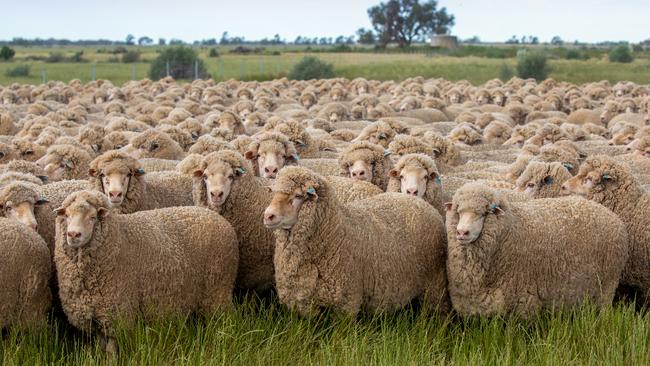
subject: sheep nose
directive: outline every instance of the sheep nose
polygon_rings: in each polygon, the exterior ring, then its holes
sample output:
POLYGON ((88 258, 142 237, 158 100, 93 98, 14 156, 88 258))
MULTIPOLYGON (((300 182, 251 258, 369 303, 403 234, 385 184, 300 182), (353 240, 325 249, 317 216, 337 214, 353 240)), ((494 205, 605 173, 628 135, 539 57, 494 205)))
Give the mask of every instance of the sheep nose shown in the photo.
POLYGON ((410 195, 417 196, 418 194, 418 189, 416 188, 410 188, 406 190, 408 192, 406 193, 410 195))
POLYGON ((361 170, 359 171, 353 171, 352 173, 352 177, 360 179, 365 177, 365 171, 361 170))
POLYGON ((217 192, 210 192, 210 194, 213 200, 217 199, 221 200, 224 194, 223 191, 219 191, 217 192))
POLYGON ((609 146, 613 146, 614 144, 614 142, 610 141, 608 143, 609 146))
POLYGON ((264 213, 264 217, 263 219, 264 225, 269 226, 275 225, 279 222, 279 218, 278 217, 274 212, 270 211, 271 212, 266 212, 264 213))
POLYGON ((265 167, 264 170, 266 174, 270 174, 274 175, 277 174, 278 170, 278 168, 276 167, 265 167))
POLYGON ((469 231, 467 230, 458 229, 456 232, 456 235, 457 239, 465 239, 468 235, 469 237, 469 231))
POLYGON ((80 232, 68 231, 67 234, 67 236, 73 239, 79 238, 81 235, 81 233, 80 232))
POLYGON ((112 198, 120 198, 122 196, 122 192, 120 191, 110 191, 109 193, 109 197, 112 198))

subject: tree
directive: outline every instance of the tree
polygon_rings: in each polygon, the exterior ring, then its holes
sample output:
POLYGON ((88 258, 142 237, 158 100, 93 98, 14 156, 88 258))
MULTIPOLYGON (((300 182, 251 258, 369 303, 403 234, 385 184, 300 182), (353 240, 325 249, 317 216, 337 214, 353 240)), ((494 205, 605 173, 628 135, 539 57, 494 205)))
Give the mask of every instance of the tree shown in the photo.
POLYGON ((138 44, 141 45, 149 45, 153 43, 153 39, 147 36, 143 36, 138 39, 138 44))
POLYGON ((197 52, 193 48, 182 46, 165 48, 156 59, 152 62, 150 72, 150 78, 154 80, 159 80, 167 75, 167 68, 169 65, 169 74, 175 79, 193 79, 195 75, 195 71, 198 71, 198 78, 204 78, 208 76, 204 62, 198 56, 197 52))
POLYGON ((370 30, 366 30, 365 28, 361 28, 356 32, 358 39, 357 43, 364 44, 369 44, 367 45, 374 44, 376 41, 375 34, 370 30))
POLYGON ((229 36, 227 31, 222 33, 222 38, 221 36, 220 43, 221 45, 225 45, 229 44, 229 36))
POLYGON ((134 35, 130 34, 128 34, 126 38, 126 44, 129 45, 134 45, 135 37, 134 35))
POLYGON ((326 79, 335 77, 335 72, 332 64, 323 61, 312 56, 305 57, 293 67, 288 76, 289 79, 294 80, 326 79))
POLYGON ((555 36, 551 39, 550 43, 553 45, 555 45, 560 46, 564 44, 564 42, 559 36, 555 36))
POLYGON ((166 44, 166 39, 164 38, 159 38, 158 43, 159 46, 165 46, 166 44))
POLYGON ((391 42, 397 42, 400 47, 408 46, 416 39, 434 34, 447 34, 455 23, 455 19, 453 15, 447 13, 446 8, 437 9, 438 4, 436 0, 428 0, 422 3, 418 0, 390 0, 384 3, 381 3, 368 9, 368 14, 372 25, 378 36, 380 44, 384 46, 391 42))
POLYGON ((0 50, 0 59, 2 59, 5 61, 7 61, 11 59, 15 56, 15 50, 7 46, 3 46, 0 50))

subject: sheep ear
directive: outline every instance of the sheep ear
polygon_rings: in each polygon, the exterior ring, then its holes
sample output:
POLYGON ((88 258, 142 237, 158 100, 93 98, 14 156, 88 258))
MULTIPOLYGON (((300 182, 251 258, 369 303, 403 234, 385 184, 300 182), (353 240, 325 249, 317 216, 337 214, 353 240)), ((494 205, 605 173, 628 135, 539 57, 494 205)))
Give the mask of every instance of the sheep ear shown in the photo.
POLYGON ((451 202, 447 202, 443 205, 445 206, 445 210, 447 211, 451 211, 453 207, 453 203, 451 202))
POLYGON ((303 141, 299 140, 296 140, 295 143, 297 145, 300 147, 305 147, 306 145, 303 141))
POLYGON ((268 193, 273 193, 272 188, 271 186, 267 186, 265 187, 268 191, 268 193))
POLYGON ((429 177, 430 179, 435 181, 436 183, 440 183, 440 178, 438 173, 436 172, 431 172, 429 175, 429 177))
POLYGON ((145 174, 145 170, 144 169, 140 167, 141 168, 136 169, 134 173, 135 176, 141 176, 145 174))
POLYGON ((553 177, 549 175, 543 178, 542 182, 544 185, 549 185, 553 183, 553 177))
POLYGON ((97 170, 96 170, 92 168, 91 167, 88 171, 89 176, 94 177, 96 177, 98 173, 97 170))
POLYGON ((607 183, 610 182, 610 183, 616 180, 615 177, 612 176, 606 173, 602 175, 602 180, 607 183))
POLYGON ((496 207, 493 212, 497 217, 503 216, 502 215, 505 213, 500 207, 496 207))
POLYGON ((239 177, 244 175, 246 171, 245 170, 245 169, 240 167, 240 168, 235 169, 235 175, 239 177))
POLYGON ((252 150, 247 150, 244 155, 247 160, 253 160, 257 158, 257 154, 252 150))
POLYGON ((55 209, 52 211, 58 215, 56 216, 65 216, 66 214, 66 209, 64 207, 60 207, 55 209))
POLYGON ((67 168, 72 169, 74 167, 74 163, 71 160, 67 159, 63 159, 62 162, 67 168))
POLYGON ((440 154, 440 150, 436 148, 433 148, 432 150, 434 157, 438 157, 440 154))
POLYGON ((47 176, 42 175, 38 175, 37 178, 39 178, 43 183, 47 183, 49 179, 49 177, 47 176))
POLYGON ((316 190, 312 187, 308 187, 306 190, 306 192, 307 196, 311 199, 317 199, 318 197, 316 190))
POLYGON ((95 153, 98 153, 99 151, 99 145, 95 144, 93 144, 92 143, 91 148, 95 153))
POLYGON ((43 205, 47 203, 49 203, 49 202, 46 198, 42 197, 40 198, 35 202, 35 206, 38 206, 43 205))
POLYGON ((573 165, 569 163, 565 163, 567 162, 561 164, 569 171, 573 169, 573 165))
POLYGON ((296 162, 297 162, 301 159, 300 158, 298 154, 293 154, 288 157, 287 158, 287 159, 294 160, 296 162))
POLYGON ((389 150, 385 150, 384 153, 384 157, 387 157, 393 154, 393 152, 389 150))
POLYGON ((197 178, 199 178, 203 176, 204 172, 201 170, 196 170, 193 172, 193 176, 197 178))
POLYGON ((389 176, 393 178, 398 178, 400 174, 400 172, 399 171, 395 169, 391 169, 389 172, 389 176))

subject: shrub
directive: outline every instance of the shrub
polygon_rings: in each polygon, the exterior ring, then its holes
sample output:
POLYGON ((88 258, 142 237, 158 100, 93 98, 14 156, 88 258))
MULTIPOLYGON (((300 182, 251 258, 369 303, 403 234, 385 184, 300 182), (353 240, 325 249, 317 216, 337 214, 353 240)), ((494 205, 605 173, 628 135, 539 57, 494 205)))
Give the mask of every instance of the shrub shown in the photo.
POLYGON ((511 79, 514 75, 514 71, 512 69, 508 64, 504 63, 501 66, 500 70, 500 74, 499 78, 504 82, 506 82, 511 79))
POLYGON ((627 45, 620 45, 611 50, 609 54, 609 61, 611 62, 626 63, 630 63, 634 60, 634 56, 629 46, 627 45))
POLYGON ((70 57, 66 57, 63 53, 59 52, 51 52, 48 57, 44 59, 45 62, 50 63, 72 62, 74 63, 87 62, 87 60, 83 58, 83 51, 78 51, 74 55, 70 57))
POLYGON ((212 58, 216 57, 220 57, 220 55, 217 49, 215 48, 211 48, 209 51, 209 52, 208 56, 212 58))
POLYGON ((30 74, 30 69, 31 69, 30 65, 24 64, 26 65, 20 65, 10 69, 6 70, 5 75, 5 76, 10 77, 28 77, 30 74))
POLYGON ((48 63, 57 63, 64 62, 66 58, 65 57, 62 53, 58 52, 51 52, 47 58, 44 61, 48 63))
POLYGON ((548 59, 547 55, 542 51, 530 51, 523 49, 518 52, 517 57, 518 61, 517 66, 517 73, 520 78, 533 78, 539 81, 546 79, 550 72, 550 68, 547 63, 548 59))
POLYGON ((87 60, 83 58, 83 51, 78 51, 80 52, 77 52, 67 60, 70 62, 74 62, 77 63, 82 62, 86 62, 87 60))
POLYGON ((571 49, 566 52, 566 59, 571 60, 581 59, 583 58, 581 54, 578 50, 572 49, 571 49))
POLYGON ((333 65, 325 62, 313 56, 304 57, 304 58, 294 66, 288 76, 289 79, 294 80, 301 80, 318 79, 331 78, 335 77, 333 65))
POLYGON ((5 61, 7 61, 11 59, 15 56, 15 50, 7 46, 3 46, 0 50, 0 59, 2 59, 5 61))
POLYGON ((153 61, 150 70, 150 79, 157 80, 167 76, 167 64, 169 64, 169 75, 175 79, 193 79, 195 75, 195 63, 198 63, 198 78, 205 78, 207 74, 206 68, 204 63, 198 56, 197 52, 190 47, 182 46, 176 46, 167 48, 160 52, 159 56, 153 61))
POLYGON ((111 52, 114 54, 124 54, 128 52, 127 48, 123 46, 118 46, 111 52))
POLYGON ((122 55, 122 62, 125 63, 134 63, 139 61, 141 56, 140 52, 136 50, 132 50, 127 52, 122 55))

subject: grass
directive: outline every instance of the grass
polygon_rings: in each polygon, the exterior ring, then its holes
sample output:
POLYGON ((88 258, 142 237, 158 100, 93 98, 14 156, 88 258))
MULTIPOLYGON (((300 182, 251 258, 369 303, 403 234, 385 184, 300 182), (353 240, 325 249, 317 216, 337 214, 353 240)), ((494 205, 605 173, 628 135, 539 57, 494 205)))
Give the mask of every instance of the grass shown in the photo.
MULTIPOLYGON (((242 298, 232 313, 216 315, 206 321, 195 319, 175 319, 148 325, 140 323, 131 329, 121 328, 118 333, 118 364, 156 365, 171 364, 285 365, 323 364, 344 365, 415 365, 444 363, 481 365, 486 364, 525 364, 548 365, 583 364, 650 364, 650 319, 647 314, 635 312, 633 306, 621 305, 599 311, 589 305, 577 310, 549 312, 529 321, 513 318, 478 318, 465 320, 454 317, 443 318, 408 310, 394 315, 366 316, 356 320, 340 319, 326 314, 316 319, 304 319, 288 312, 273 299, 242 298)), ((27 331, 12 329, 3 338, 0 350, 0 361, 3 365, 48 364, 101 364, 108 361, 97 339, 88 338, 54 320, 42 328, 27 331)))
MULTIPOLYGON (((232 78, 244 80, 267 80, 287 75, 293 66, 307 55, 313 55, 334 64, 337 75, 349 78, 361 77, 380 80, 402 80, 412 76, 441 77, 454 81, 464 79, 476 84, 498 77, 504 63, 514 69, 516 58, 499 59, 472 56, 460 57, 433 55, 418 53, 325 53, 285 52, 278 56, 266 55, 238 55, 230 54, 220 47, 221 58, 208 57, 209 48, 199 49, 201 58, 205 61, 208 72, 216 80, 224 80, 232 78)), ((107 79, 118 85, 132 79, 141 79, 148 76, 149 62, 157 56, 156 47, 138 48, 141 52, 141 62, 130 64, 109 61, 116 56, 110 53, 99 53, 93 48, 64 47, 56 48, 18 48, 15 60, 11 62, 0 62, 0 86, 15 83, 41 84, 44 70, 46 70, 46 80, 64 80, 79 79, 86 83, 91 80, 93 66, 96 78, 107 79), (42 61, 34 61, 30 58, 45 58, 52 52, 61 52, 68 58, 80 50, 84 51, 83 57, 90 61, 86 63, 46 63, 42 61), (22 64, 31 64, 31 75, 27 77, 9 77, 4 74, 7 70, 22 64)), ((612 82, 627 80, 642 84, 650 84, 650 58, 638 57, 632 64, 612 64, 604 57, 585 60, 572 60, 554 59, 550 61, 551 71, 550 77, 579 84, 606 79, 612 82)))

